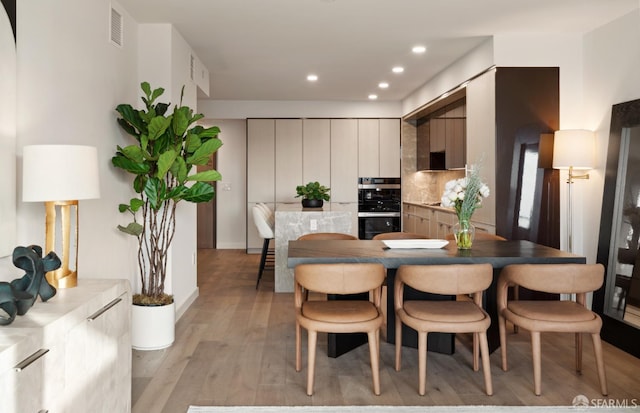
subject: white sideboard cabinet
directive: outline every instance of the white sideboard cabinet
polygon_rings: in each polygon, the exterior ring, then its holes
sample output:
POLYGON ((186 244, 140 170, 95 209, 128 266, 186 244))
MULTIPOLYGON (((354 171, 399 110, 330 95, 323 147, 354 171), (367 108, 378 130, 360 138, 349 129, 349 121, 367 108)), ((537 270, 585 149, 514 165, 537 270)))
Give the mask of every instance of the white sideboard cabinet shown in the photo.
POLYGON ((128 280, 101 280, 80 278, 76 288, 59 289, 56 295, 45 303, 38 301, 24 316, 17 316, 12 324, 0 327, 0 410, 4 413, 37 413, 41 412, 70 413, 131 412, 131 353, 130 330, 131 299, 130 286, 128 280))

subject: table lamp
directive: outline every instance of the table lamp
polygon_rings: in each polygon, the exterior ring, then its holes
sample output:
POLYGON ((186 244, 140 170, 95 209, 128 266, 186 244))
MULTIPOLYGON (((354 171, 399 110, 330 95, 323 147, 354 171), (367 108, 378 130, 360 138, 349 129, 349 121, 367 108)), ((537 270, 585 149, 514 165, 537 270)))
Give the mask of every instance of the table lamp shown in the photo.
POLYGON ((594 150, 595 136, 593 132, 588 130, 562 130, 556 131, 554 135, 553 164, 553 169, 568 169, 568 177, 566 181, 568 185, 567 208, 567 222, 568 248, 569 252, 573 252, 572 241, 572 216, 571 193, 572 185, 575 179, 588 179, 589 175, 585 173, 576 175, 574 171, 578 170, 585 171, 593 168, 594 164, 594 150))
POLYGON ((69 288, 77 286, 78 236, 78 200, 99 198, 98 160, 96 147, 74 145, 32 145, 23 147, 23 202, 45 202, 46 217, 45 240, 45 254, 53 250, 60 258, 62 263, 59 269, 47 273, 46 277, 49 283, 57 288, 69 288), (70 261, 74 263, 71 268, 70 261))

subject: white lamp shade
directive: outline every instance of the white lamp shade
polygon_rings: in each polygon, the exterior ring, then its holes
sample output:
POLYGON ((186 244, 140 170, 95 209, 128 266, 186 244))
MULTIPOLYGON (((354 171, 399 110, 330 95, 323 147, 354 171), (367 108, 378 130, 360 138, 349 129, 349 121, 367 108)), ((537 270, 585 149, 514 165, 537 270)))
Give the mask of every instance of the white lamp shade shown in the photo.
POLYGON ((98 163, 97 148, 89 146, 69 145, 32 145, 23 147, 23 201, 27 202, 42 201, 59 201, 100 198, 98 171, 98 163))
POLYGON ((555 132, 554 137, 553 160, 553 168, 558 169, 568 169, 570 166, 577 170, 585 170, 592 169, 594 165, 594 151, 595 137, 593 132, 588 130, 561 130, 555 132))

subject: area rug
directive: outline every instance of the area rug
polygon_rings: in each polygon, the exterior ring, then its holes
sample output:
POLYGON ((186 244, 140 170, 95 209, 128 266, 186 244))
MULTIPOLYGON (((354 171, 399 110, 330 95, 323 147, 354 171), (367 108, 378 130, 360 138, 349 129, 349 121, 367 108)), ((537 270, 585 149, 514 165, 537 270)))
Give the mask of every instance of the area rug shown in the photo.
MULTIPOLYGON (((516 412, 520 413, 553 412, 580 412, 598 410, 591 407, 555 406, 542 406, 538 407, 528 406, 207 406, 190 406, 187 413, 290 413, 294 412, 309 413, 430 413, 473 413, 516 412)), ((616 408, 606 408, 606 413, 619 412, 630 412, 630 409, 616 408)))

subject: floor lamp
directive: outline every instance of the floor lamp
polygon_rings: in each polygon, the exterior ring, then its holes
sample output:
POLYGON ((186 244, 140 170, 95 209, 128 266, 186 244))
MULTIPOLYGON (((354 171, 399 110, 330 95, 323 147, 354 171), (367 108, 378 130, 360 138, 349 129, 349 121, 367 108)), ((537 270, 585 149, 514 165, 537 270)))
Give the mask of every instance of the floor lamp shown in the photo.
POLYGON ((98 159, 96 147, 72 145, 32 145, 23 147, 23 202, 45 202, 46 220, 44 253, 55 251, 62 263, 59 269, 46 273, 47 281, 56 288, 69 288, 77 286, 77 275, 79 219, 78 200, 99 198, 98 159), (69 262, 73 256, 73 263, 69 262))
POLYGON ((568 170, 568 177, 566 181, 568 185, 567 200, 567 243, 569 252, 573 252, 572 215, 572 186, 575 179, 589 179, 588 173, 576 174, 573 171, 585 171, 593 168, 594 147, 595 137, 593 131, 583 130, 560 130, 555 132, 554 137, 553 160, 553 168, 558 169, 564 169, 568 170))

